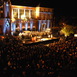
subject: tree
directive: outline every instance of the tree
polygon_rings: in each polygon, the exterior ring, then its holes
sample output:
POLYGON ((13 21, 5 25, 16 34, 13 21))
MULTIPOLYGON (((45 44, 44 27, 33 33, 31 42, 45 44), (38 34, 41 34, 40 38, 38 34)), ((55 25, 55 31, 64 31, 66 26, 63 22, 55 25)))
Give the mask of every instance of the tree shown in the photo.
POLYGON ((73 26, 65 24, 64 23, 64 27, 61 29, 60 33, 64 34, 66 36, 70 36, 70 34, 74 34, 74 31, 73 26))

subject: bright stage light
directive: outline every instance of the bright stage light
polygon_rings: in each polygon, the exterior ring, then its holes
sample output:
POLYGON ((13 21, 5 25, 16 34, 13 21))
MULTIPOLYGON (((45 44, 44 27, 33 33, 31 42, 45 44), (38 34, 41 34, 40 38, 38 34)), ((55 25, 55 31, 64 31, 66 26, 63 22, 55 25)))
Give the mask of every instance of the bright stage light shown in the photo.
POLYGON ((77 34, 74 34, 74 37, 77 37, 77 34))
POLYGON ((50 40, 47 38, 42 38, 41 41, 50 40))

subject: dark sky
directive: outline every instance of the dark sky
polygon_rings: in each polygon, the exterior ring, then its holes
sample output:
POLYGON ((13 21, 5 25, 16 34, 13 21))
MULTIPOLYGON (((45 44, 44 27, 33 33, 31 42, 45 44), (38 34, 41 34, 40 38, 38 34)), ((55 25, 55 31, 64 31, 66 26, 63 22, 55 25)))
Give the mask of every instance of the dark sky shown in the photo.
POLYGON ((54 15, 57 16, 77 16, 77 11, 76 13, 77 7, 76 9, 77 6, 75 6, 76 4, 76 2, 74 2, 71 0, 67 2, 68 1, 65 1, 61 0, 63 1, 59 0, 61 1, 57 0, 11 0, 12 2, 12 4, 20 5, 29 6, 36 6, 40 4, 41 7, 45 7, 54 8, 54 15))

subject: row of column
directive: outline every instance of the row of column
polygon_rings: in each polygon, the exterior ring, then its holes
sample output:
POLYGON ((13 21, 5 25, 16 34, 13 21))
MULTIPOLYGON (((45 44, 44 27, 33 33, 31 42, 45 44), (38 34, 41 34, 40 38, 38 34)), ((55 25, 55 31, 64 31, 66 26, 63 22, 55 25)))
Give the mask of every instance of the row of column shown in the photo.
MULTIPOLYGON (((15 32, 16 30, 16 23, 15 22, 11 24, 11 28, 12 32, 15 32)), ((29 23, 27 22, 25 22, 25 26, 24 24, 25 28, 26 32, 28 29, 28 27, 29 23)), ((32 32, 33 26, 33 21, 30 21, 30 29, 32 32)), ((21 32, 22 30, 22 22, 19 22, 19 28, 21 32)))
POLYGON ((47 28, 50 28, 51 23, 50 20, 39 20, 39 24, 38 29, 39 31, 44 30, 47 28))
MULTIPOLYGON (((38 31, 46 30, 46 28, 50 28, 51 22, 50 20, 38 20, 38 25, 35 26, 38 26, 38 31)), ((28 22, 25 22, 25 26, 24 24, 26 32, 28 30, 29 22, 30 24, 30 30, 32 31, 33 30, 34 22, 32 21, 28 22)), ((16 23, 15 22, 11 24, 11 31, 14 32, 16 31, 16 23)), ((19 26, 18 24, 20 31, 22 31, 22 22, 19 22, 19 26)))

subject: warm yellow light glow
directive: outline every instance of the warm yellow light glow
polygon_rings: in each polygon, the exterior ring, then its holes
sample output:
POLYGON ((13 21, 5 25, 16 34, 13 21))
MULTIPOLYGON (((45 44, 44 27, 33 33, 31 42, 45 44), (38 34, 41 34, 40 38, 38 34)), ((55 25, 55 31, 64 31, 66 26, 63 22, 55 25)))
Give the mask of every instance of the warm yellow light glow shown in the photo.
POLYGON ((49 38, 42 38, 41 41, 49 40, 49 38))
POLYGON ((52 30, 50 28, 46 28, 45 32, 50 32, 52 30))
POLYGON ((51 39, 53 37, 52 33, 51 35, 51 39))
POLYGON ((77 34, 74 34, 74 37, 77 37, 77 34))
POLYGON ((32 41, 35 42, 36 41, 36 37, 32 37, 32 41))
POLYGON ((12 18, 12 22, 16 21, 15 20, 15 18, 12 18))
POLYGON ((25 14, 21 15, 21 19, 25 19, 25 15, 23 15, 25 14))
POLYGON ((40 7, 38 7, 40 6, 36 7, 36 18, 38 18, 39 17, 39 13, 40 7))

